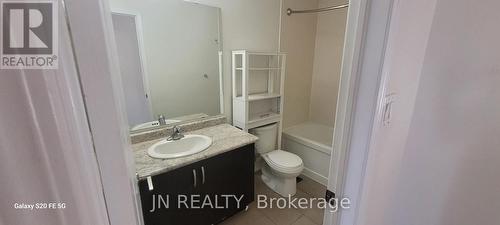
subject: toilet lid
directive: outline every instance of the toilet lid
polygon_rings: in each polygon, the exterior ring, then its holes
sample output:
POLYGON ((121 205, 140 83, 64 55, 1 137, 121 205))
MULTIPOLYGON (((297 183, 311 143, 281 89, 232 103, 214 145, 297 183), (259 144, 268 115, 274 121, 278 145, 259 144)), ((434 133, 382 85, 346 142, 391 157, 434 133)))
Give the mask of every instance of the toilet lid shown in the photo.
POLYGON ((296 155, 292 153, 286 151, 280 150, 274 150, 276 151, 269 152, 267 155, 268 159, 274 164, 282 168, 296 168, 302 166, 302 159, 296 155))

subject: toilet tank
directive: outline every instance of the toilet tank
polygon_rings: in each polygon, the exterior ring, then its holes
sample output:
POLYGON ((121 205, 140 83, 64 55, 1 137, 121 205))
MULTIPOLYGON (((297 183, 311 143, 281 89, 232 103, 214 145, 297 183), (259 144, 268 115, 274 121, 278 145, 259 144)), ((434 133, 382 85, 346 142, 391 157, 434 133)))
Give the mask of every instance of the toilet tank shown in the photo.
POLYGON ((277 135, 278 127, 276 123, 274 124, 268 125, 256 128, 249 130, 249 134, 250 133, 258 137, 259 139, 255 144, 255 148, 257 153, 261 154, 276 150, 277 135))

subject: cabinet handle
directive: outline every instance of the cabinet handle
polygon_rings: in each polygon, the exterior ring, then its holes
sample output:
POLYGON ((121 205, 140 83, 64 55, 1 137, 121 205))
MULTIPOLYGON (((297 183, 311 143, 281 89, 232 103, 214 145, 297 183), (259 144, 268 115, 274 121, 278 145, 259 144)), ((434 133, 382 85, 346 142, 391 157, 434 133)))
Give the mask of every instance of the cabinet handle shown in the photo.
POLYGON ((152 191, 154 189, 152 179, 152 177, 150 176, 147 177, 147 182, 149 191, 152 191))
POLYGON ((193 173, 194 187, 198 186, 197 185, 197 176, 196 171, 197 170, 193 169, 193 173))
POLYGON ((205 182, 205 171, 203 166, 201 167, 202 173, 202 184, 206 183, 205 182))

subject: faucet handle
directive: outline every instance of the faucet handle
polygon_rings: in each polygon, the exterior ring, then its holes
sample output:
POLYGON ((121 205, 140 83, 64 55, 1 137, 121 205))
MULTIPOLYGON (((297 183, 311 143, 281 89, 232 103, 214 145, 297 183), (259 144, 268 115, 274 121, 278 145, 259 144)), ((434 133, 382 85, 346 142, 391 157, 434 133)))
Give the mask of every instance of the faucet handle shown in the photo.
POLYGON ((171 135, 171 137, 170 135, 167 139, 167 141, 174 141, 182 139, 184 136, 181 132, 181 128, 177 126, 175 126, 173 127, 173 131, 171 135))
POLYGON ((180 127, 176 125, 176 126, 173 127, 173 132, 176 133, 181 133, 182 131, 180 127))
POLYGON ((164 115, 163 114, 159 114, 161 115, 158 115, 158 121, 160 125, 166 125, 166 120, 164 115))

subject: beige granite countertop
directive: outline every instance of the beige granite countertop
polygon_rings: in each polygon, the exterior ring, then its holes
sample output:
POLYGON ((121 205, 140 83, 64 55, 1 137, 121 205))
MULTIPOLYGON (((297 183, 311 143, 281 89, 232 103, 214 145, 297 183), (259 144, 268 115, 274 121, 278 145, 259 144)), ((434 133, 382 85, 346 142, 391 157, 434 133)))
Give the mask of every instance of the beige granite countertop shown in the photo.
POLYGON ((150 157, 147 153, 147 149, 155 143, 162 139, 158 139, 139 143, 132 145, 136 166, 136 170, 139 180, 145 179, 146 177, 163 173, 186 165, 191 164, 216 155, 233 150, 246 145, 256 142, 258 138, 254 136, 228 124, 221 124, 219 125, 205 128, 184 133, 187 134, 196 134, 205 135, 212 138, 212 145, 207 149, 199 153, 183 157, 168 159, 157 159, 150 157))

